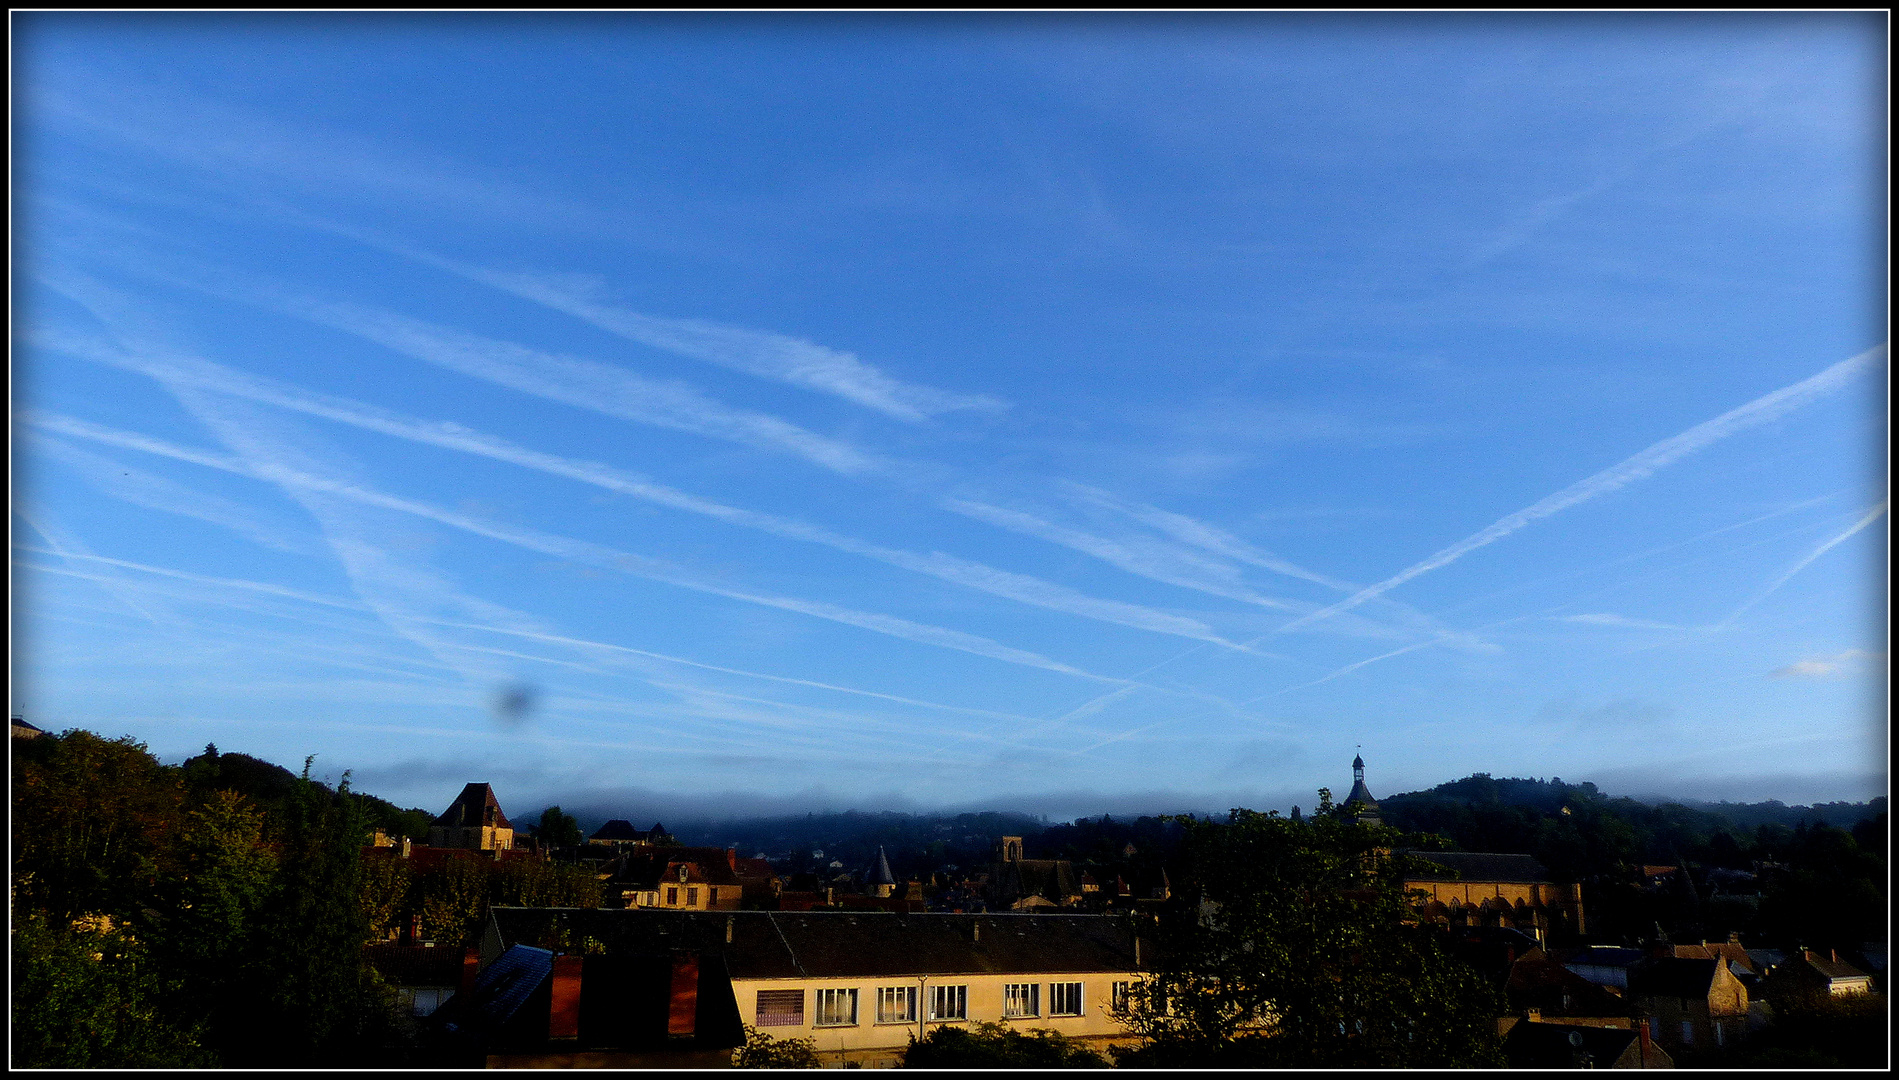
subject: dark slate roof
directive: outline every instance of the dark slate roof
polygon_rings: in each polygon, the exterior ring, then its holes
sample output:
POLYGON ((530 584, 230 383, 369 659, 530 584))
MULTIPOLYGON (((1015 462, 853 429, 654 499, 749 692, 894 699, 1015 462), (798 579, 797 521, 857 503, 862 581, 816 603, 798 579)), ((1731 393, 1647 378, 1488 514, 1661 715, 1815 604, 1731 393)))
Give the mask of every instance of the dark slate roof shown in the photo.
POLYGON ((446 827, 470 827, 484 825, 510 829, 514 828, 501 811, 491 785, 486 783, 468 783, 455 801, 431 824, 446 827))
POLYGON ((1737 942, 1720 942, 1689 945, 1673 945, 1673 955, 1680 958, 1709 959, 1719 958, 1738 965, 1750 974, 1758 972, 1755 963, 1744 948, 1737 942))
POLYGON ((452 948, 394 945, 369 945, 363 950, 366 961, 391 984, 399 986, 456 986, 461 978, 463 958, 461 951, 452 948))
POLYGON ((1630 1017, 1634 1014, 1627 1001, 1572 972, 1559 963, 1535 951, 1518 959, 1511 967, 1506 985, 1509 1006, 1514 1013, 1534 1006, 1547 1016, 1594 1017, 1630 1017))
POLYGON ((1640 949, 1612 946, 1591 946, 1580 949, 1564 950, 1551 954, 1567 965, 1585 965, 1629 968, 1643 960, 1646 954, 1640 949))
MULTIPOLYGON (((503 947, 554 940, 563 929, 573 941, 585 935, 601 942, 609 954, 645 952, 668 947, 722 955, 733 978, 861 978, 950 974, 1134 971, 1132 931, 1123 919, 1090 915, 981 915, 855 911, 833 912, 695 912, 642 909, 495 908, 490 917, 503 947), (729 924, 733 941, 725 942, 729 924)), ((1153 941, 1143 940, 1143 961, 1153 963, 1153 941)))
POLYGON ((1514 1068, 1574 1068, 1578 1050, 1589 1054, 1595 1067, 1607 1068, 1613 1065, 1639 1036, 1638 1032, 1629 1029, 1537 1022, 1521 1022, 1512 1027, 1504 1041, 1506 1060, 1514 1068), (1581 1035, 1580 1049, 1571 1040, 1571 1034, 1581 1035))
POLYGON ((1443 868, 1443 872, 1410 873, 1405 876, 1410 880, 1518 883, 1547 883, 1551 881, 1550 873, 1533 856, 1516 854, 1428 851, 1409 850, 1403 853, 1429 862, 1443 868))
POLYGON ((875 885, 893 885, 897 883, 890 869, 884 849, 881 845, 878 850, 877 860, 869 879, 869 883, 875 885))
POLYGON ((1867 973, 1842 960, 1837 960, 1811 952, 1804 956, 1804 961, 1830 980, 1864 978, 1869 977, 1867 973))
POLYGON ((506 950, 483 970, 470 990, 456 995, 445 1009, 445 1023, 449 1031, 466 1030, 497 1031, 509 1026, 521 1009, 549 977, 552 971, 554 954, 551 950, 516 944, 506 950))
POLYGON ((1352 788, 1345 801, 1346 805, 1361 803, 1373 808, 1377 807, 1376 803, 1362 779, 1356 779, 1352 788))
POLYGON ((1710 993, 1718 965, 1716 960, 1673 957, 1652 958, 1631 971, 1631 992, 1666 997, 1704 998, 1710 993))
POLYGON ((608 821, 588 839, 594 840, 613 841, 642 841, 647 839, 647 834, 636 829, 629 820, 615 819, 608 821))

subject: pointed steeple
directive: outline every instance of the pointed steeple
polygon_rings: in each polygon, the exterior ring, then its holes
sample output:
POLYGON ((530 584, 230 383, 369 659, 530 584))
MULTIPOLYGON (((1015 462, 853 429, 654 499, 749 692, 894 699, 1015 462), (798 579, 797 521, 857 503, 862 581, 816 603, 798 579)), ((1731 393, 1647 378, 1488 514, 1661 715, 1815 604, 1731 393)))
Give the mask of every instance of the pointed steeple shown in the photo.
POLYGON ((1345 801, 1345 808, 1354 813, 1357 821, 1361 823, 1380 824, 1377 805, 1364 781, 1364 764, 1362 756, 1354 755, 1353 766, 1354 784, 1345 801))
POLYGON ((870 879, 867 883, 875 896, 888 898, 893 895, 897 883, 890 869, 884 849, 881 845, 878 850, 877 861, 870 874, 870 879))
POLYGON ((879 846, 877 861, 872 875, 871 884, 878 885, 895 885, 896 881, 887 860, 884 848, 879 846))

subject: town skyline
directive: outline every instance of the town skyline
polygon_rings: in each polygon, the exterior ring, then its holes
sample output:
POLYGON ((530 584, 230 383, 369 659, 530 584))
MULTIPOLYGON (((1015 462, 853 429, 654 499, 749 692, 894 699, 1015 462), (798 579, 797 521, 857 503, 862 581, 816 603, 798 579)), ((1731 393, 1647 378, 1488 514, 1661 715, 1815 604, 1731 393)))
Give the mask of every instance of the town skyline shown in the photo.
POLYGON ((410 807, 479 779, 527 805, 1018 811, 1054 817, 1309 806, 1363 752, 1378 795, 1486 772, 1595 782, 1606 794, 1805 804, 1885 793, 1886 433, 1881 16, 1243 16, 1140 20, 831 16, 17 16, 14 713, 41 727, 133 735, 170 763, 216 745, 329 776, 410 807))

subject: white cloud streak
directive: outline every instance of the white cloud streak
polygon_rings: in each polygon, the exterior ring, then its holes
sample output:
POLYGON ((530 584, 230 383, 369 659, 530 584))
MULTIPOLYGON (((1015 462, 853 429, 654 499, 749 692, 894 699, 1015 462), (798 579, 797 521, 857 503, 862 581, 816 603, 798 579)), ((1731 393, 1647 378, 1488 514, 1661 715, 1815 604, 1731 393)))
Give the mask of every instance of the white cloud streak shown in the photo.
POLYGON ((100 491, 131 504, 195 519, 230 530, 266 548, 291 553, 309 553, 310 545, 290 536, 286 530, 268 521, 258 513, 231 500, 187 487, 170 479, 83 450, 57 439, 36 439, 36 450, 67 465, 100 491))
POLYGON ((564 559, 607 568, 685 588, 758 605, 793 611, 920 643, 958 650, 1007 662, 1107 682, 1119 682, 972 634, 820 602, 747 592, 695 578, 655 560, 598 545, 531 530, 490 523, 357 486, 268 463, 248 463, 217 454, 183 448, 146 436, 123 432, 67 417, 30 413, 31 422, 62 434, 87 438, 406 513, 495 540, 564 559))
POLYGON ((1847 382, 1875 368, 1883 359, 1887 348, 1882 345, 1831 366, 1809 378, 1763 396, 1668 439, 1656 443, 1616 465, 1503 518, 1484 529, 1381 582, 1368 587, 1331 606, 1296 619, 1279 630, 1282 634, 1350 609, 1423 574, 1442 567, 1479 548, 1498 541, 1533 522, 1645 478, 1672 463, 1740 431, 1782 416, 1844 386, 1847 382))
POLYGON ((1885 499, 1867 511, 1854 525, 1843 532, 1820 544, 1733 612, 1720 626, 1724 628, 1733 624, 1743 614, 1765 599, 1825 553, 1864 529, 1886 514, 1888 504, 1885 499))
POLYGON ((47 336, 41 344, 65 353, 144 374, 168 385, 196 387, 292 410, 411 441, 488 458, 571 479, 682 511, 786 538, 823 545, 1001 597, 1080 617, 1237 648, 1199 621, 1133 604, 1090 596, 1064 586, 938 552, 920 554, 866 542, 802 521, 735 507, 686 493, 599 463, 573 460, 525 448, 455 424, 428 422, 344 398, 318 394, 193 357, 170 355, 160 358, 81 339, 47 336))
POLYGON ((571 315, 624 339, 764 378, 841 398, 901 420, 917 422, 934 415, 959 410, 996 410, 1007 404, 987 395, 957 394, 896 380, 853 354, 794 337, 698 320, 659 317, 629 310, 602 300, 598 282, 566 276, 500 272, 471 266, 396 246, 387 248, 401 254, 571 315))

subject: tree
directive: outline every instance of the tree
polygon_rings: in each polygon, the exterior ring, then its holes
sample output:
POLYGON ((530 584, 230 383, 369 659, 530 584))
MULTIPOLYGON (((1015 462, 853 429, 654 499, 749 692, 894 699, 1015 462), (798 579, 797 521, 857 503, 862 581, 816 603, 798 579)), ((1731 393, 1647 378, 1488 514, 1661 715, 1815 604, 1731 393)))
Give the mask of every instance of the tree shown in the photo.
POLYGON ((162 766, 141 743, 129 737, 109 741, 85 731, 17 741, 13 765, 12 830, 14 843, 13 896, 16 903, 46 912, 55 924, 90 914, 133 915, 143 906, 169 837, 178 822, 184 792, 176 770, 162 766))
POLYGON ((11 1065, 21 1068, 191 1068, 217 1064, 204 1044, 204 1024, 176 1007, 179 996, 137 940, 123 930, 100 926, 62 927, 36 911, 16 919, 11 936, 12 954, 11 1065))
POLYGON ((413 876, 406 860, 385 855, 362 860, 360 897, 364 915, 372 940, 383 940, 408 912, 412 903, 413 876))
POLYGON ((749 1025, 744 1025, 746 1040, 743 1046, 734 1051, 733 1063, 736 1068, 761 1069, 812 1069, 821 1067, 813 1038, 777 1039, 749 1025))
POLYGON ((347 772, 335 793, 310 779, 308 760, 285 806, 281 835, 282 855, 270 901, 259 914, 251 959, 232 980, 230 1022, 219 1038, 225 1065, 239 1067, 264 1065, 314 1067, 383 1063, 401 1047, 394 1031, 393 998, 366 963, 361 947, 370 937, 370 925, 362 904, 360 872, 363 817, 359 804, 349 797, 347 772))
POLYGON ((919 1041, 913 1035, 903 1058, 903 1068, 978 1069, 1108 1068, 1111 1064, 1105 1056, 1049 1028, 1020 1031, 996 1022, 978 1022, 972 1030, 948 1026, 937 1027, 919 1041))
POLYGON ((518 860, 503 864, 491 873, 489 898, 491 904, 500 906, 590 908, 599 907, 602 893, 601 885, 595 873, 586 867, 526 860, 518 860))
POLYGON ((582 841, 582 833, 575 818, 565 813, 557 805, 546 808, 531 831, 544 848, 552 849, 577 847, 582 841))
POLYGON ((472 942, 480 922, 487 909, 490 884, 488 868, 471 856, 451 856, 439 867, 417 875, 415 887, 416 902, 423 935, 443 946, 459 947, 472 942))
POLYGON ((1467 1067, 1502 1063, 1495 1024, 1501 1008, 1494 991, 1477 973, 1450 955, 1435 929, 1416 925, 1402 882, 1411 860, 1391 852, 1407 838, 1396 830, 1342 819, 1322 790, 1319 811, 1303 823, 1247 810, 1233 810, 1225 823, 1187 821, 1183 852, 1188 887, 1155 928, 1165 958, 1153 976, 1132 988, 1126 1022, 1148 1042, 1123 1061, 1144 1065, 1409 1066, 1467 1067))
POLYGON ((149 937, 153 952, 184 984, 189 996, 216 1003, 220 984, 253 953, 257 917, 274 892, 277 863, 275 855, 263 842, 264 817, 244 796, 232 791, 214 791, 197 807, 187 812, 172 842, 172 871, 156 882, 154 907, 144 915, 140 929, 149 937))

